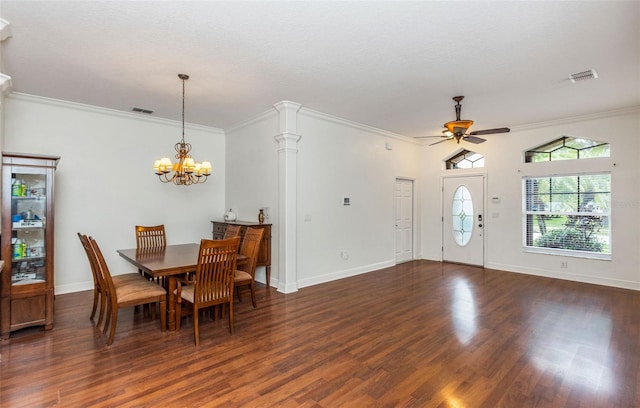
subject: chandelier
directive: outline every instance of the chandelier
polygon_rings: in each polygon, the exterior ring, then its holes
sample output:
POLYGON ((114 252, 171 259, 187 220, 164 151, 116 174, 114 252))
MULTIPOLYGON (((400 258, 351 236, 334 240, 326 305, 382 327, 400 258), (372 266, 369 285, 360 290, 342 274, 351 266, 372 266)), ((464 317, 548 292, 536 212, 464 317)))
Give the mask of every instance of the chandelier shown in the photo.
POLYGON ((184 122, 185 90, 185 81, 189 79, 189 76, 185 74, 177 74, 182 81, 182 140, 175 145, 177 163, 173 164, 169 158, 167 157, 155 161, 153 167, 161 182, 166 183, 171 182, 177 185, 189 185, 207 182, 206 181, 212 169, 211 163, 208 160, 201 163, 196 163, 189 153, 192 147, 191 144, 185 142, 184 134, 185 126, 184 122))

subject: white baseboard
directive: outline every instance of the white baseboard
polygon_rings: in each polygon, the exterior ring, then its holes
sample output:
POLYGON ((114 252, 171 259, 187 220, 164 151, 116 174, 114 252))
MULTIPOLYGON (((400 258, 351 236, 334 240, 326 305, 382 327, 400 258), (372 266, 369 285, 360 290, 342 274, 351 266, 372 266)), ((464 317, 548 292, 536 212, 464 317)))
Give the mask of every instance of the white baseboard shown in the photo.
POLYGON ((490 263, 485 265, 486 268, 531 275, 587 283, 614 287, 626 289, 640 290, 640 283, 632 281, 628 281, 616 279, 611 279, 566 272, 551 271, 537 268, 524 267, 498 263, 490 263))
POLYGON ((360 267, 332 272, 324 275, 298 280, 298 288, 302 288, 332 281, 344 278, 358 275, 393 266, 395 265, 395 260, 389 260, 378 263, 360 266, 360 267))

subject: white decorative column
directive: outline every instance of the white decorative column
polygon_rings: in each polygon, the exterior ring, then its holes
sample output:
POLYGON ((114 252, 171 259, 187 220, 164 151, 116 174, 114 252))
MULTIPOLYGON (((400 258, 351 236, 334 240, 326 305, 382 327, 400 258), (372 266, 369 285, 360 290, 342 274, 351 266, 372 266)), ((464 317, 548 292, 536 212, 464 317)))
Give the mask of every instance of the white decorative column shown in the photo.
MULTIPOLYGON (((4 101, 6 97, 12 90, 12 84, 10 76, 0 73, 0 150, 4 150, 4 101)), ((1 18, 0 19, 0 43, 3 42, 12 36, 11 24, 7 21, 1 18)), ((0 58, 0 66, 2 66, 2 62, 0 58)), ((0 50, 3 45, 0 44, 0 50)))
POLYGON ((279 196, 279 272, 278 291, 284 293, 291 293, 298 290, 297 281, 297 143, 301 137, 297 132, 297 113, 302 105, 297 102, 282 101, 273 105, 279 111, 280 133, 274 137, 279 144, 278 152, 279 168, 279 184, 278 188, 279 196))

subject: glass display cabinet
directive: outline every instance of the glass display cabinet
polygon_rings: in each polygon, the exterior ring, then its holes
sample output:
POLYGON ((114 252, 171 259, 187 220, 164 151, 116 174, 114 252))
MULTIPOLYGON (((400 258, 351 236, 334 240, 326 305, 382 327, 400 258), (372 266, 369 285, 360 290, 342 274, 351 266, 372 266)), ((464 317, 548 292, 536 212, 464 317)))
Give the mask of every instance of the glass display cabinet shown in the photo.
POLYGON ((54 199, 54 172, 60 157, 50 156, 2 152, 2 179, 1 256, 5 266, 0 273, 0 338, 5 339, 15 330, 33 326, 44 326, 45 330, 53 328, 54 291, 54 199))

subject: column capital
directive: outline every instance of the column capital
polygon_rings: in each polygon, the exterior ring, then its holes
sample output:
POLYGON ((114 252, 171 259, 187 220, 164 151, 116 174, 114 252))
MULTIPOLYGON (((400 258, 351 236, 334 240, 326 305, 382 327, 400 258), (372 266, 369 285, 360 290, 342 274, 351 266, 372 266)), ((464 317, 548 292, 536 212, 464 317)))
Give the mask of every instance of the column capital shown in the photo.
POLYGON ((281 133, 275 136, 274 135, 275 140, 279 143, 279 151, 286 150, 291 150, 298 151, 296 146, 297 142, 301 139, 301 135, 296 134, 292 133, 281 133))
POLYGON ((0 41, 3 41, 12 36, 11 24, 7 21, 1 18, 0 19, 0 41))
POLYGON ((280 117, 280 130, 281 134, 288 133, 297 134, 297 113, 302 105, 291 101, 281 101, 274 104, 275 109, 279 111, 280 117))
POLYGON ((5 96, 6 96, 11 92, 12 88, 12 84, 11 77, 5 74, 0 73, 0 95, 4 97, 5 96))

